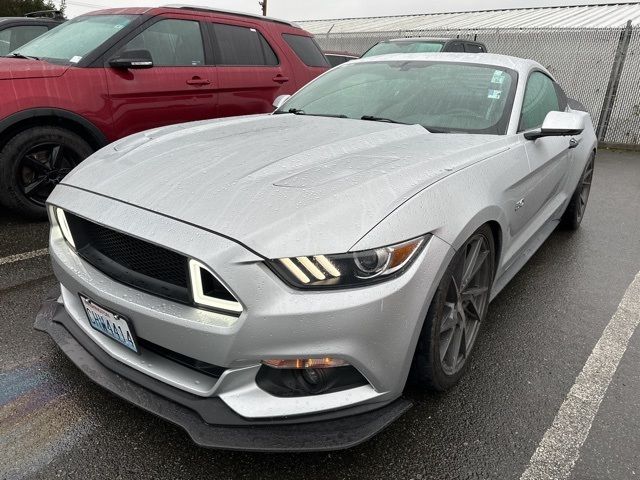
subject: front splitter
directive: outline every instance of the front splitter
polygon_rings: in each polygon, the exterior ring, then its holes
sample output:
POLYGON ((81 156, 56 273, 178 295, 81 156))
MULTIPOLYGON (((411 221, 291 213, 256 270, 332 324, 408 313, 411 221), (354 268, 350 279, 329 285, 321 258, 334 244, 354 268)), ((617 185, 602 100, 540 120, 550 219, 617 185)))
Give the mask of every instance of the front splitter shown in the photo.
MULTIPOLYGON (((47 333, 78 368, 94 382, 123 399, 184 429, 196 444, 210 448, 249 451, 278 452, 287 451, 327 451, 351 448, 371 438, 397 419, 411 407, 412 403, 404 398, 400 398, 379 408, 362 413, 355 409, 333 412, 329 415, 307 416, 292 423, 290 419, 261 420, 253 422, 238 416, 240 425, 219 425, 205 422, 197 412, 168 397, 180 398, 184 404, 197 403, 200 398, 188 399, 191 395, 163 384, 119 362, 108 355, 78 329, 70 332, 74 323, 62 305, 57 302, 60 290, 54 290, 49 294, 36 318, 34 328, 47 333), (173 395, 162 395, 153 390, 160 390, 173 395)), ((237 413, 221 412, 221 418, 235 417, 237 413)), ((229 410, 220 400, 220 409, 229 410)))

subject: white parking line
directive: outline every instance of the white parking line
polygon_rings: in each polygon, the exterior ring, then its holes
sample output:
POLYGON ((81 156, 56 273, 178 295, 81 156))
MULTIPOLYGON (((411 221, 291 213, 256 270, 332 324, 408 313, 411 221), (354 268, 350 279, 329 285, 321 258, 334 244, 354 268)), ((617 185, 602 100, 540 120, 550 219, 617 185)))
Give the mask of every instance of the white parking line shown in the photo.
POLYGON ((558 480, 568 478, 579 456, 580 449, 586 439, 603 398, 621 359, 627 348, 629 341, 640 321, 640 271, 626 291, 617 310, 609 322, 557 414, 552 425, 546 432, 533 456, 527 469, 521 476, 521 480, 530 480, 551 479, 558 480))
POLYGON ((1 258, 0 259, 0 266, 16 262, 30 259, 43 256, 48 254, 48 247, 43 249, 37 250, 23 253, 1 258))

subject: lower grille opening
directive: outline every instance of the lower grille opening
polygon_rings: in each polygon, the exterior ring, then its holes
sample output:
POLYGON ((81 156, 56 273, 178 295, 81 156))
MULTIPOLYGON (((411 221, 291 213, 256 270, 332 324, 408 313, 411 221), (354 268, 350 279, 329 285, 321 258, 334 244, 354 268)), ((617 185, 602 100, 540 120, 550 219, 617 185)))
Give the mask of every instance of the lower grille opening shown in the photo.
POLYGON ((144 349, 150 351, 177 363, 194 370, 217 379, 219 378, 226 369, 222 367, 211 364, 198 360, 192 358, 173 351, 143 339, 137 338, 139 345, 144 349))

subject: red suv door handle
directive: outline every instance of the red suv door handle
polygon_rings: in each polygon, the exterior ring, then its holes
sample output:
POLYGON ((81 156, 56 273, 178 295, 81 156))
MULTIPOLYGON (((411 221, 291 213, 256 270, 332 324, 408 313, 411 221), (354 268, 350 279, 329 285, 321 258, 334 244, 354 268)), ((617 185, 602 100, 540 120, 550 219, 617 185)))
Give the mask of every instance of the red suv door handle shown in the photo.
POLYGON ((196 76, 191 79, 186 81, 187 85, 200 86, 209 85, 211 81, 196 76))
POLYGON ((280 74, 279 74, 273 78, 273 81, 277 83, 285 83, 289 81, 289 78, 284 76, 280 74))

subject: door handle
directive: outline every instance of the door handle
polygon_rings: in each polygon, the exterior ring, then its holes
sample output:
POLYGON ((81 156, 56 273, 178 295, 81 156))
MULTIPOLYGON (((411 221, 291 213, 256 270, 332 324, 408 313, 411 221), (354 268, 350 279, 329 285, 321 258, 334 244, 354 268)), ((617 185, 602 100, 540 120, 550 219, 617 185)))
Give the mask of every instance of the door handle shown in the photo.
POLYGON ((289 81, 289 78, 284 76, 280 74, 279 74, 273 78, 273 81, 280 84, 285 83, 289 81))
POLYGON ((577 139, 572 137, 569 141, 569 149, 572 149, 577 147, 580 143, 580 139, 577 139))
POLYGON ((209 85, 210 81, 208 79, 204 79, 199 77, 194 77, 191 79, 186 81, 187 85, 200 86, 209 85))

